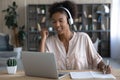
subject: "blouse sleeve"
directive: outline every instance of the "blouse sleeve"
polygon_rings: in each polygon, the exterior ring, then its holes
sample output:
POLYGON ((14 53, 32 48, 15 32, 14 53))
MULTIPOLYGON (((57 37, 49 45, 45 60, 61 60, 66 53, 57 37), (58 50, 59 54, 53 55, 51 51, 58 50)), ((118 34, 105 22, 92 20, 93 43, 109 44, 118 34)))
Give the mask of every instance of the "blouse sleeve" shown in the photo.
POLYGON ((45 47, 45 52, 49 52, 48 44, 48 40, 46 40, 45 47))
POLYGON ((86 38, 87 47, 86 45, 88 53, 87 55, 88 61, 88 62, 91 66, 92 64, 92 68, 97 68, 97 66, 102 59, 102 58, 96 50, 89 36, 87 34, 87 40, 86 38))
POLYGON ((45 44, 45 51, 48 52, 53 52, 53 44, 54 38, 52 37, 48 37, 45 44))

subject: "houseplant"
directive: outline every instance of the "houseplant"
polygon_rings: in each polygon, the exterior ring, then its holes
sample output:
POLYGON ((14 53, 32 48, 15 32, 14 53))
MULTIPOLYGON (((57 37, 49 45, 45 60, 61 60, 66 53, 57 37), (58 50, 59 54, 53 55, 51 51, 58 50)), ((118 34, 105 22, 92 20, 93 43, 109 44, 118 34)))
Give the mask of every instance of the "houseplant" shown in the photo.
POLYGON ((17 10, 16 12, 18 5, 17 7, 16 2, 13 2, 11 6, 10 4, 7 9, 3 10, 1 10, 5 13, 6 13, 4 18, 5 20, 5 24, 8 28, 12 30, 13 34, 13 39, 14 37, 13 41, 14 39, 14 47, 17 47, 18 46, 18 42, 17 31, 18 26, 17 19, 18 15, 17 10))
POLYGON ((7 9, 1 11, 5 13, 6 13, 4 18, 5 20, 5 24, 8 28, 12 30, 13 34, 13 40, 14 44, 13 42, 14 46, 14 51, 18 53, 18 57, 20 54, 22 49, 24 38, 25 40, 24 36, 25 38, 24 34, 25 34, 24 30, 25 26, 19 27, 18 26, 18 20, 17 22, 18 15, 17 10, 18 6, 15 1, 14 3, 13 1, 12 5, 9 5, 7 9))
POLYGON ((23 42, 25 38, 25 30, 24 32, 25 26, 24 25, 21 27, 18 26, 18 20, 17 22, 18 15, 17 11, 16 11, 18 6, 17 6, 16 2, 13 2, 11 6, 10 4, 7 9, 6 9, 2 11, 6 13, 4 18, 5 20, 5 25, 10 29, 12 29, 14 36, 15 47, 23 46, 23 42))
POLYGON ((20 27, 19 28, 17 36, 18 38, 18 44, 19 42, 18 46, 24 46, 24 41, 26 38, 26 32, 24 31, 25 27, 24 25, 20 27))
POLYGON ((21 56, 22 46, 24 46, 24 42, 26 38, 26 32, 24 31, 25 27, 24 25, 21 27, 19 27, 17 35, 18 43, 18 45, 19 47, 14 48, 14 51, 17 52, 17 57, 19 60, 21 56))
POLYGON ((9 58, 7 61, 7 68, 8 74, 15 74, 17 70, 17 62, 15 58, 9 58))

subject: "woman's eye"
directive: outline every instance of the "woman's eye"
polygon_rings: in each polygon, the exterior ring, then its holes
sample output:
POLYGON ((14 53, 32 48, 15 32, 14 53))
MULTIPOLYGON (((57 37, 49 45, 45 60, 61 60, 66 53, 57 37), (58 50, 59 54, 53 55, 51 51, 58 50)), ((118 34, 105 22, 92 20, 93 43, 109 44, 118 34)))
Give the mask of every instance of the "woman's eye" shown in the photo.
POLYGON ((52 21, 52 23, 56 23, 56 21, 52 21))
POLYGON ((64 21, 59 21, 62 22, 64 21))
POLYGON ((63 20, 58 21, 61 22, 63 22, 63 20))

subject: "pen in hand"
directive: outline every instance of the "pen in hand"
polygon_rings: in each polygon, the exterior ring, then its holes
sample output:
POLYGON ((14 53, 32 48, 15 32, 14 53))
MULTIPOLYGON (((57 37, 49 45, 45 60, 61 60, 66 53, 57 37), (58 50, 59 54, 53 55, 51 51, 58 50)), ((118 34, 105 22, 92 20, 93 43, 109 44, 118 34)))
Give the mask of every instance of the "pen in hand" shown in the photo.
POLYGON ((103 69, 103 73, 106 74, 107 74, 111 72, 110 68, 109 64, 110 66, 110 61, 108 59, 106 65, 104 65, 103 69))

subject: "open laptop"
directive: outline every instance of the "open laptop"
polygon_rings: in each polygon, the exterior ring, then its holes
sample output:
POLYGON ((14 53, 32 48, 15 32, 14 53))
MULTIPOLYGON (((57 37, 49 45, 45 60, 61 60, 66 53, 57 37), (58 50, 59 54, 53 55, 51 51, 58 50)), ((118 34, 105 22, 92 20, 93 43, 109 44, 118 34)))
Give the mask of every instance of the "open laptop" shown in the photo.
POLYGON ((63 73, 59 73, 57 70, 56 61, 53 53, 49 53, 35 52, 24 52, 26 51, 22 52, 22 61, 25 73, 27 76, 32 76, 41 77, 52 78, 57 79, 61 78, 67 74, 67 72, 63 73))

